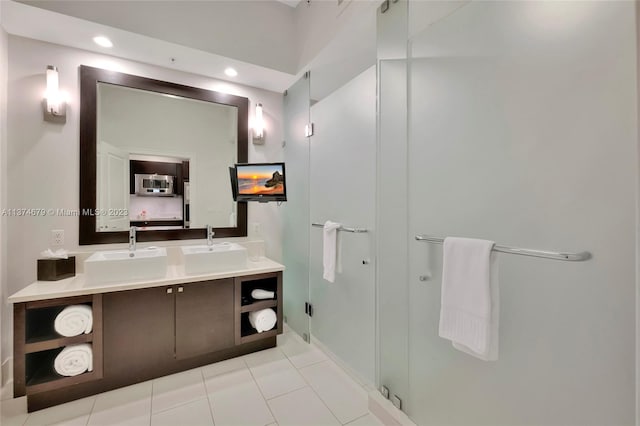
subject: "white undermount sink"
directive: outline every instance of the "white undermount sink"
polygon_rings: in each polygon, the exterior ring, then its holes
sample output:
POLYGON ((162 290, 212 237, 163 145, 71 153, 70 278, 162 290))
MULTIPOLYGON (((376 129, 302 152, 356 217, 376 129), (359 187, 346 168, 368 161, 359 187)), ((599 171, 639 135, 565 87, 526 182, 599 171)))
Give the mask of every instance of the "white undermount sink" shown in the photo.
POLYGON ((247 249, 236 243, 223 242, 210 245, 181 246, 181 250, 184 266, 185 274, 191 275, 196 274, 204 274, 212 272, 222 272, 247 268, 247 249))
POLYGON ((167 264, 167 253, 165 248, 144 248, 133 251, 125 250, 101 251, 95 253, 85 260, 84 265, 86 284, 90 286, 99 284, 134 281, 163 278, 166 276, 167 264))

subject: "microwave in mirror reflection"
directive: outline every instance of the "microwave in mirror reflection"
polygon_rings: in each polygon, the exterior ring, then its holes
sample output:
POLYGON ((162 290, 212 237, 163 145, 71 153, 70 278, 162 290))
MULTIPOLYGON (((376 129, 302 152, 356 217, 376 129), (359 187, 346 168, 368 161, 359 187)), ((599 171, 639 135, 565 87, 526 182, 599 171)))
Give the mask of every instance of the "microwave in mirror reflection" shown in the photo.
POLYGON ((174 196, 174 188, 175 176, 154 174, 135 174, 135 192, 137 195, 148 196, 174 196))

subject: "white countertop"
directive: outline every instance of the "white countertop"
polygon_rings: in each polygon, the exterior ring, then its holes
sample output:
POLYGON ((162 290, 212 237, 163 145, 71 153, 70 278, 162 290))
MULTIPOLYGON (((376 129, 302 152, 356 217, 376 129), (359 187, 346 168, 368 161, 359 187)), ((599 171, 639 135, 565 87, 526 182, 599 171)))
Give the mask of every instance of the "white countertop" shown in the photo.
POLYGON ((191 282, 197 282, 280 271, 284 271, 285 267, 281 264, 264 257, 257 261, 247 260, 247 268, 199 275, 185 275, 182 265, 168 265, 166 277, 161 279, 134 281, 119 283, 111 283, 95 285, 86 285, 84 273, 78 274, 74 277, 56 281, 37 281, 19 291, 8 298, 9 303, 17 303, 48 299, 119 291, 164 286, 178 284, 187 284, 191 282))

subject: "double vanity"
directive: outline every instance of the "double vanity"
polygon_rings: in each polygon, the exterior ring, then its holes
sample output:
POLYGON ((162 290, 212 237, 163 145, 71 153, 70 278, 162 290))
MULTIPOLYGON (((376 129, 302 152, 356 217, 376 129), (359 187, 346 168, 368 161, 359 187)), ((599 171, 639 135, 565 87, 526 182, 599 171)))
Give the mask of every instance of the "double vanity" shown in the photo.
POLYGON ((28 410, 32 411, 102 392, 275 346, 277 334, 282 332, 282 265, 263 257, 247 256, 248 248, 261 242, 233 243, 214 243, 209 244, 115 250, 76 255, 77 276, 58 281, 37 281, 11 296, 8 300, 14 304, 14 397, 27 395, 28 410), (54 331, 53 325, 56 317, 65 307, 78 304, 92 307, 93 327, 90 333, 65 338, 54 331), (58 375, 53 367, 56 356, 66 347, 77 344, 90 344, 93 354, 92 370, 69 377, 58 375), (277 316, 276 327, 259 333, 250 323, 249 313, 268 308, 273 309, 277 316), (257 289, 276 293, 273 299, 256 300, 251 297, 252 291, 257 289))
POLYGON ((248 124, 249 98, 81 65, 78 70, 80 90, 79 141, 80 175, 78 241, 80 247, 129 242, 129 249, 75 253, 77 276, 56 281, 36 281, 8 298, 14 305, 14 397, 27 395, 28 411, 35 410, 275 346, 283 324, 282 265, 261 256, 248 256, 248 252, 262 253, 262 242, 214 243, 215 238, 247 237, 247 202, 235 202, 228 181, 228 165, 248 162, 248 124), (182 195, 189 194, 189 209, 184 209, 184 228, 178 229, 155 228, 136 233, 132 225, 128 210, 135 185, 129 172, 136 169, 137 162, 171 158, 188 165, 189 173, 182 173, 182 195), (60 333, 56 320, 74 310, 89 311, 93 326, 74 334, 60 333), (148 247, 157 242, 204 239, 206 244, 159 247, 148 247), (159 119, 148 111, 173 111, 159 119), (77 359, 66 357, 71 352, 79 354, 77 359), (266 300, 251 294, 269 294, 266 300), (145 246, 136 248, 136 238, 145 246), (117 111, 117 121, 109 111, 117 111), (75 372, 68 375, 64 367, 75 372))

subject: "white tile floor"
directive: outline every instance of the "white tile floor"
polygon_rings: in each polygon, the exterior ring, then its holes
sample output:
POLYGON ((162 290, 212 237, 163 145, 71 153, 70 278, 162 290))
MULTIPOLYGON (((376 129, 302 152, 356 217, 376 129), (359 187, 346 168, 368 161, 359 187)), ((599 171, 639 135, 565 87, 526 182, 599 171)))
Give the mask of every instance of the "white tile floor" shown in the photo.
POLYGON ((307 345, 295 333, 287 332, 278 337, 278 346, 274 348, 82 399, 28 414, 24 397, 1 402, 0 421, 1 426, 26 425, 115 425, 178 426, 199 425, 280 426, 326 425, 375 426, 383 425, 367 410, 367 391, 313 345, 307 345))

